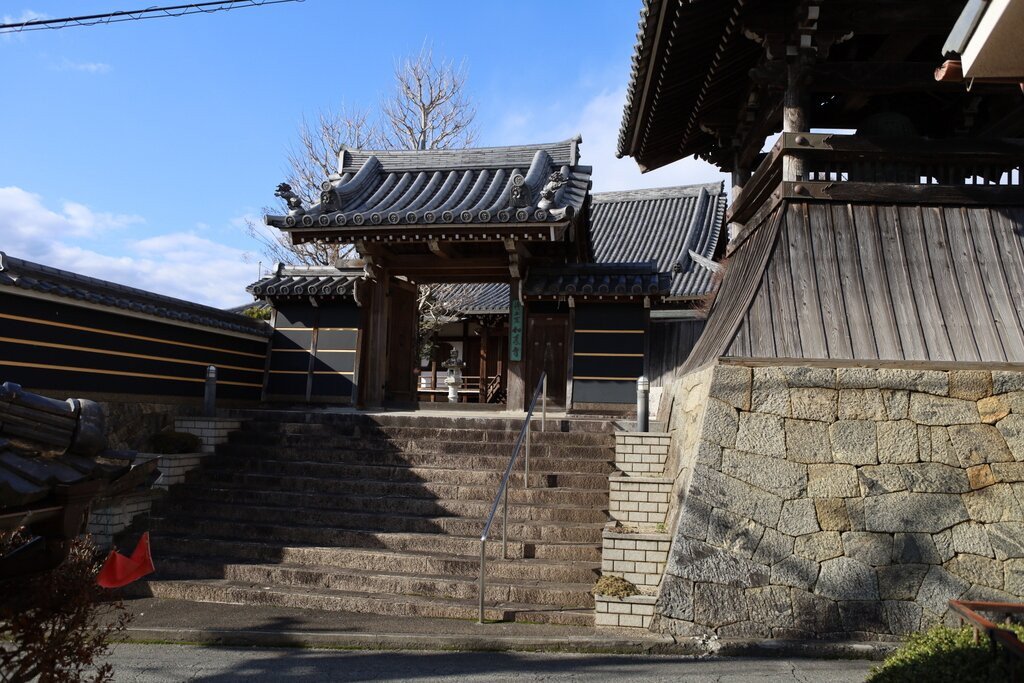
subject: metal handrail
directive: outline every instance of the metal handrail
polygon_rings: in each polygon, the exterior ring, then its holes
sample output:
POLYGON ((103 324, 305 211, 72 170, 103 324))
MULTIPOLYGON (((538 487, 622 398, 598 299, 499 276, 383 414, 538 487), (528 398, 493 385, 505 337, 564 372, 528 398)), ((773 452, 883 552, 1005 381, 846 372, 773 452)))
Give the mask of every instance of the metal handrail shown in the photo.
POLYGON ((533 394, 531 402, 518 436, 482 533, 480 541, 479 609, 478 623, 484 624, 484 602, 486 575, 486 546, 499 502, 503 502, 502 547, 502 559, 507 559, 508 499, 508 484, 510 476, 521 449, 525 442, 524 473, 524 488, 529 488, 530 425, 539 396, 542 402, 541 431, 546 431, 547 377, 547 372, 544 370, 533 394))

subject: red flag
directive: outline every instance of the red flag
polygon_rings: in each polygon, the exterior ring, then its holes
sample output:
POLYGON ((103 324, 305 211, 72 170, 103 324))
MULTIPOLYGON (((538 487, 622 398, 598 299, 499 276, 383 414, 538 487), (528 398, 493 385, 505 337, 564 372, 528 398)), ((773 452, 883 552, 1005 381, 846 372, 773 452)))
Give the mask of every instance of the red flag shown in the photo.
POLYGON ((144 532, 130 558, 114 550, 111 550, 97 577, 97 584, 106 588, 115 588, 124 586, 137 580, 142 577, 155 571, 151 555, 149 541, 149 532, 144 532))

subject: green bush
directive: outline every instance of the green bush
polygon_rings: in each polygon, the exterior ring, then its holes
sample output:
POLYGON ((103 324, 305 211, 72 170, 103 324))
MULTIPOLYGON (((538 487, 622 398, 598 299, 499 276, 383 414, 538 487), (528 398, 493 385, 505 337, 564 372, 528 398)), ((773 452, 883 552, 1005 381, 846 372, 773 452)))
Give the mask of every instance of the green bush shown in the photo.
POLYGON ((619 598, 624 598, 639 594, 637 587, 630 582, 622 578, 613 576, 600 576, 593 589, 593 595, 601 595, 619 598))
MULTIPOLYGON (((1011 680, 1011 667, 1021 668, 1020 661, 1007 653, 999 646, 994 657, 990 640, 984 633, 980 634, 978 643, 973 643, 973 629, 967 626, 955 629, 944 626, 935 626, 924 633, 915 633, 898 649, 888 656, 880 666, 873 668, 867 682, 872 683, 980 683, 1011 680)), ((1024 636, 1024 628, 1012 624, 1010 628, 1020 637, 1024 636)))
POLYGON ((271 310, 268 306, 262 305, 253 305, 243 310, 242 315, 258 320, 270 320, 271 316, 271 310))
POLYGON ((162 431, 153 435, 150 439, 150 444, 152 452, 160 454, 172 454, 193 453, 199 451, 201 442, 198 436, 190 433, 173 431, 162 431))

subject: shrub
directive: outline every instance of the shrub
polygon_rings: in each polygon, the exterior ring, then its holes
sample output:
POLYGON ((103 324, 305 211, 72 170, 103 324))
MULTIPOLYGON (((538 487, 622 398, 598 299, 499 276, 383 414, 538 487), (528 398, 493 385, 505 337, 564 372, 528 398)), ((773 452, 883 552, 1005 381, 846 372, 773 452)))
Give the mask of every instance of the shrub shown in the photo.
POLYGON ((184 432, 170 431, 162 431, 154 434, 150 439, 150 444, 153 452, 160 454, 170 454, 193 453, 199 451, 201 442, 199 437, 194 434, 184 432))
MULTIPOLYGON (((990 639, 982 632, 977 643, 973 643, 973 629, 967 626, 955 629, 944 626, 935 626, 924 633, 915 633, 898 649, 888 656, 880 666, 872 668, 868 681, 872 683, 917 683, 925 681, 932 683, 987 683, 991 681, 1011 680, 1011 667, 1020 667, 1019 661, 1011 655, 1005 657, 1001 646, 997 649, 998 655, 993 655, 990 639)), ((1019 637, 1024 636, 1024 627, 1010 625, 1019 637)))
MULTIPOLYGON (((56 568, 29 576, 0 580, 0 641, 7 641, 0 649, 0 680, 11 683, 34 680, 44 683, 90 680, 99 682, 112 680, 111 664, 96 665, 107 652, 111 636, 127 627, 131 616, 121 603, 101 603, 109 592, 96 584, 96 577, 103 560, 89 538, 71 540, 69 554, 56 568)), ((19 534, 12 538, 0 537, 0 556, 18 547, 27 539, 19 534)))
POLYGON ((601 595, 619 598, 624 598, 639 594, 637 587, 630 582, 622 578, 613 576, 600 576, 593 589, 593 595, 601 595))
POLYGON ((250 318, 258 320, 270 320, 271 316, 271 310, 268 306, 258 305, 254 305, 246 308, 242 311, 242 314, 250 318))

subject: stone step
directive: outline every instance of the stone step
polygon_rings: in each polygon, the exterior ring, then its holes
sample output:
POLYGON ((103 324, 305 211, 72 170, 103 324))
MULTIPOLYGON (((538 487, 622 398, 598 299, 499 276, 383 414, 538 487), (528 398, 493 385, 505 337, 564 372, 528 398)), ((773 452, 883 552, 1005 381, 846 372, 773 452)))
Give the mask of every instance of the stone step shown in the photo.
MULTIPOLYGON (((174 504, 186 506, 196 502, 230 503, 239 506, 257 505, 275 506, 289 510, 301 509, 322 512, 344 512, 406 515, 427 517, 452 515, 467 518, 484 518, 490 511, 493 502, 480 500, 441 500, 371 495, 334 495, 326 493, 285 492, 273 490, 255 490, 217 487, 211 484, 187 485, 176 493, 174 504)), ((576 505, 530 504, 514 504, 510 501, 508 507, 508 518, 514 521, 603 523, 608 520, 607 507, 583 507, 576 505)))
MULTIPOLYGON (((465 429, 502 431, 517 430, 521 427, 525 415, 511 416, 467 416, 435 415, 423 413, 412 414, 316 412, 307 409, 290 411, 286 410, 251 410, 228 410, 226 417, 243 420, 248 424, 292 423, 432 428, 439 429, 465 429)), ((583 432, 610 433, 614 430, 613 419, 576 417, 570 418, 552 418, 548 420, 548 429, 554 432, 583 432)), ((539 431, 539 414, 532 428, 539 431)))
MULTIPOLYGON (((446 574, 412 574, 376 569, 339 568, 330 566, 312 566, 283 563, 277 564, 224 563, 206 559, 171 557, 162 561, 157 580, 178 578, 197 579, 224 579, 237 583, 258 586, 309 588, 375 595, 408 596, 428 595, 437 598, 452 600, 471 600, 479 596, 478 577, 453 576, 446 574)), ((485 603, 522 603, 558 605, 567 608, 593 608, 594 602, 591 593, 593 582, 575 583, 533 582, 525 581, 511 582, 495 577, 485 585, 485 603)), ((488 565, 488 579, 492 575, 488 565)))
MULTIPOLYGON (((401 452, 379 451, 351 451, 320 449, 302 449, 262 447, 252 445, 222 444, 217 448, 217 455, 240 457, 255 460, 265 459, 331 463, 346 465, 383 465, 502 471, 508 466, 509 456, 464 455, 448 453, 401 452)), ((611 458, 593 458, 541 457, 531 452, 530 465, 531 473, 538 474, 565 472, 610 474, 614 469, 611 458)), ((522 459, 516 465, 516 469, 521 469, 526 465, 522 459)))
MULTIPOLYGON (((210 501, 188 501, 185 505, 174 495, 153 510, 154 525, 169 517, 188 520, 198 529, 210 520, 246 520, 254 529, 263 524, 307 525, 314 527, 365 531, 445 534, 468 537, 479 536, 483 528, 483 517, 477 519, 449 516, 421 516, 307 509, 301 511, 273 506, 240 505, 210 501)), ((543 521, 509 521, 509 538, 531 543, 554 542, 587 543, 601 544, 604 521, 594 523, 543 521)), ((500 516, 495 523, 494 538, 499 538, 500 516)))
MULTIPOLYGON (((496 444, 477 440, 457 441, 446 441, 430 437, 388 440, 357 437, 309 435, 268 435, 257 432, 241 431, 230 434, 227 444, 231 446, 253 447, 263 451, 269 450, 302 453, 310 452, 327 453, 342 451, 409 453, 496 456, 508 461, 512 454, 512 444, 496 444)), ((584 459, 612 459, 614 455, 614 445, 573 445, 530 442, 531 457, 542 457, 584 459)), ((472 434, 467 433, 466 438, 471 440, 472 434)))
MULTIPOLYGON (((297 493, 312 493, 334 496, 369 496, 432 500, 442 503, 450 501, 492 501, 497 493, 497 486, 471 486, 439 483, 431 481, 404 482, 357 479, 323 479, 305 476, 271 476, 224 470, 209 470, 192 479, 189 483, 194 486, 205 485, 220 488, 234 488, 246 490, 297 493)), ((508 489, 509 503, 515 505, 554 505, 608 509, 608 493, 606 484, 605 490, 594 490, 570 488, 525 488, 513 486, 508 489)))
MULTIPOLYGON (((477 619, 478 609, 476 600, 449 600, 427 597, 377 595, 280 586, 268 587, 253 587, 248 584, 221 579, 157 581, 138 582, 131 594, 203 602, 264 605, 377 614, 381 616, 416 616, 442 618, 477 619)), ((593 609, 566 609, 551 605, 520 604, 506 603, 485 606, 485 619, 493 621, 514 621, 585 626, 593 626, 593 609)))
MULTIPOLYGON (((444 553, 442 543, 429 550, 401 551, 379 548, 294 546, 265 542, 251 542, 192 536, 158 534, 153 536, 153 542, 159 549, 162 557, 191 558, 208 563, 212 558, 229 563, 280 563, 298 566, 315 567, 324 566, 371 571, 452 576, 475 579, 479 572, 478 539, 472 553, 461 555, 444 553)), ((501 559, 500 542, 489 544, 488 577, 511 583, 520 581, 588 584, 592 584, 600 568, 599 562, 557 561, 515 558, 501 559)), ((443 541, 447 538, 435 536, 435 540, 443 541)))
MULTIPOLYGON (((488 491, 492 500, 496 493, 503 474, 499 471, 490 471, 384 465, 357 465, 349 466, 326 463, 308 463, 262 459, 255 460, 242 457, 220 455, 205 460, 202 467, 186 474, 186 481, 200 481, 210 477, 210 481, 224 481, 223 477, 255 477, 266 483, 273 481, 284 482, 293 477, 328 482, 370 481, 439 486, 472 487, 488 491)), ((601 473, 538 473, 532 471, 529 478, 531 489, 558 488, 607 492, 608 488, 608 476, 601 473)), ((520 468, 511 474, 509 482, 510 490, 523 489, 523 474, 520 468)))
MULTIPOLYGON (((284 435, 306 435, 322 437, 352 437, 383 440, 430 439, 446 442, 480 442, 511 445, 518 439, 519 429, 505 430, 466 428, 445 428, 414 426, 396 426, 369 424, 348 424, 340 425, 294 422, 272 423, 251 422, 242 430, 246 433, 259 433, 271 438, 284 435)), ((614 434, 604 432, 542 431, 535 425, 531 432, 531 441, 536 444, 572 445, 614 447, 614 434)))
MULTIPOLYGON (((425 533, 376 532, 280 524, 274 525, 254 525, 248 522, 236 522, 225 520, 204 520, 200 528, 191 518, 166 518, 159 521, 159 530, 153 533, 154 544, 162 537, 173 543, 204 543, 211 539, 228 539, 232 542, 282 548, 290 544, 321 545, 336 549, 368 549, 432 553, 479 558, 479 529, 476 535, 466 537, 425 533)), ((511 538, 507 544, 508 557, 514 559, 523 557, 594 564, 601 561, 600 544, 588 543, 541 542, 524 543, 511 538)), ((497 558, 501 552, 499 527, 487 548, 488 557, 497 558)))

